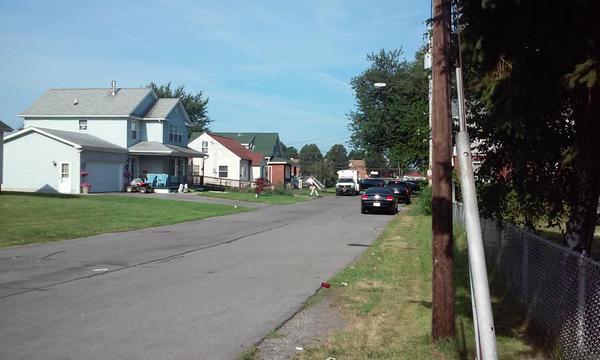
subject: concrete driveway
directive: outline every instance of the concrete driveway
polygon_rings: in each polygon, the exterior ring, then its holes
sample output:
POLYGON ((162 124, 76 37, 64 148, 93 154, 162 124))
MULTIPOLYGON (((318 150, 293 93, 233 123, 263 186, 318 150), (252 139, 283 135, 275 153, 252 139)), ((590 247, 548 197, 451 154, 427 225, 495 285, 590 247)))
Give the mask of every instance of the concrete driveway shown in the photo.
POLYGON ((288 206, 263 206, 254 211, 229 216, 129 232, 108 234, 50 244, 17 247, 0 251, 0 359, 233 359, 236 353, 258 341, 268 332, 294 314, 306 299, 318 289, 319 283, 333 275, 359 255, 376 237, 392 216, 382 215, 360 215, 360 197, 330 197, 288 206))

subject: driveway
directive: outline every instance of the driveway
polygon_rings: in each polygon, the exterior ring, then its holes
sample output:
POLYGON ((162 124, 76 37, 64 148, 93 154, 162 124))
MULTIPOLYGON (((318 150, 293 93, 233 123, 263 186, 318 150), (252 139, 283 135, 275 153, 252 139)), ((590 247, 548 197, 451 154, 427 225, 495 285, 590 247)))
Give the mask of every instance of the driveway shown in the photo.
POLYGON ((358 256, 376 237, 391 217, 384 215, 360 215, 360 197, 329 197, 293 205, 260 207, 255 211, 185 223, 130 232, 107 234, 57 243, 10 248, 0 251, 0 359, 233 359, 235 354, 258 341, 268 332, 294 314, 319 286, 320 281, 329 278, 358 256))

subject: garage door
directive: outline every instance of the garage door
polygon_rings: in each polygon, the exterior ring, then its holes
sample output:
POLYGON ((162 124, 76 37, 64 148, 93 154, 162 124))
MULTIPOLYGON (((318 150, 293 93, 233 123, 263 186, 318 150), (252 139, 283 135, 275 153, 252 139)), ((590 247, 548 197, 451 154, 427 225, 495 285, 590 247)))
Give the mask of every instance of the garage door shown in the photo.
POLYGON ((113 162, 88 162, 86 168, 88 174, 85 179, 85 181, 91 184, 90 192, 112 192, 121 191, 120 187, 121 167, 121 163, 113 162))

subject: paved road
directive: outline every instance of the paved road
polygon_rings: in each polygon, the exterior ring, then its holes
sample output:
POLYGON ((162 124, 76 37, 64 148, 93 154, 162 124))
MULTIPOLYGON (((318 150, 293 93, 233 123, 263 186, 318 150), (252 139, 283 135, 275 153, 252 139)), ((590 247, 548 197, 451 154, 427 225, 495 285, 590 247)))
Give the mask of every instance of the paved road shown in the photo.
POLYGON ((372 241, 392 217, 384 215, 360 215, 358 197, 329 197, 295 205, 262 207, 252 212, 136 231, 102 235, 50 244, 19 247, 0 251, 0 359, 231 359, 240 351, 259 340, 270 330, 290 317, 319 286, 320 281, 333 275, 362 252, 372 241))

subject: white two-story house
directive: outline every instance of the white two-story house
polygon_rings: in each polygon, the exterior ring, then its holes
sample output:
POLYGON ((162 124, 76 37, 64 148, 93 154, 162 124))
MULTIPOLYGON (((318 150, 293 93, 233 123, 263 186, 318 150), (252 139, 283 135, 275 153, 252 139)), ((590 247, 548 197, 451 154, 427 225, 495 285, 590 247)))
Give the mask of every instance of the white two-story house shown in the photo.
POLYGON ((187 147, 189 118, 179 98, 158 98, 155 92, 148 88, 117 88, 114 81, 111 88, 59 89, 50 89, 19 115, 24 120, 24 129, 5 137, 4 186, 5 190, 79 193, 82 187, 89 187, 91 192, 108 192, 121 191, 132 178, 140 177, 145 178, 149 174, 168 174, 169 183, 165 187, 187 182, 189 159, 196 157, 200 158, 206 156, 187 147))

